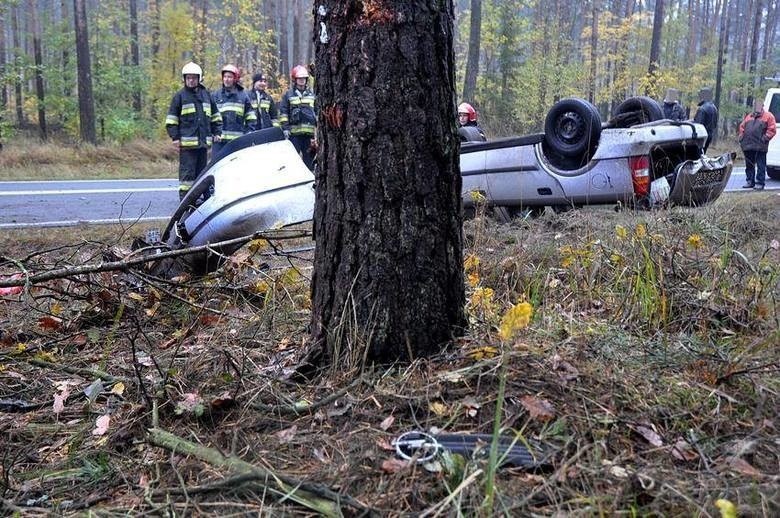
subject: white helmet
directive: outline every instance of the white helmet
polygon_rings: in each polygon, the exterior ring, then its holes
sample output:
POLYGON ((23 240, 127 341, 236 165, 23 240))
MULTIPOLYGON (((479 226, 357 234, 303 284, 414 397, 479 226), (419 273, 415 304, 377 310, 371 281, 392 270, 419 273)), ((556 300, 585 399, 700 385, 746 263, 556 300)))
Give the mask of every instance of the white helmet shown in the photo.
POLYGON ((200 66, 193 62, 188 62, 190 63, 185 64, 182 70, 182 75, 183 79, 186 75, 197 75, 199 83, 202 79, 203 72, 200 66))

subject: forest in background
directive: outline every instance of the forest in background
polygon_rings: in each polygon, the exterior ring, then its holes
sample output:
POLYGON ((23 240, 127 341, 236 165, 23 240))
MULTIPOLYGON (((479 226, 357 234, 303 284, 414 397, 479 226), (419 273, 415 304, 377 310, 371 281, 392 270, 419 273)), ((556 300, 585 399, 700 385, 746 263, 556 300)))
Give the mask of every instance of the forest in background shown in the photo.
MULTIPOLYGON (((684 105, 695 110, 697 90, 705 85, 713 88, 721 111, 721 132, 728 135, 753 98, 775 83, 762 80, 779 74, 779 57, 775 49, 779 0, 587 0, 456 0, 456 51, 459 97, 476 106, 483 126, 494 136, 538 131, 550 106, 562 97, 577 96, 592 100, 606 119, 613 106, 630 95, 646 94, 660 100, 668 86, 680 89, 684 105)), ((203 66, 207 86, 214 89, 219 83, 219 67, 234 62, 244 73, 244 85, 252 73, 263 70, 270 77, 271 91, 278 96, 287 86, 290 67, 313 60, 313 2, 309 0, 115 0, 107 3, 96 0, 0 0, 0 103, 2 140, 9 140, 19 129, 31 130, 41 138, 95 142, 123 142, 137 138, 157 138, 163 135, 163 118, 172 93, 181 86, 180 68, 191 59, 203 66)))

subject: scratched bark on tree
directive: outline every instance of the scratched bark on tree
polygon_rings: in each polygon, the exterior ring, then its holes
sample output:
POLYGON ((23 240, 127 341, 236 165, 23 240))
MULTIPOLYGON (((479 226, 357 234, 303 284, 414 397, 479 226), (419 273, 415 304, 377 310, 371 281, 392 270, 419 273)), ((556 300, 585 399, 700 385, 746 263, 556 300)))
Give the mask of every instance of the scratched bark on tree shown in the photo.
POLYGON ((312 334, 330 360, 353 365, 365 357, 370 361, 390 361, 432 354, 465 328, 460 185, 456 126, 453 39, 453 6, 451 0, 419 2, 380 0, 357 2, 344 0, 319 2, 316 17, 316 86, 320 105, 318 170, 316 174, 315 239, 317 243, 312 293, 312 334))

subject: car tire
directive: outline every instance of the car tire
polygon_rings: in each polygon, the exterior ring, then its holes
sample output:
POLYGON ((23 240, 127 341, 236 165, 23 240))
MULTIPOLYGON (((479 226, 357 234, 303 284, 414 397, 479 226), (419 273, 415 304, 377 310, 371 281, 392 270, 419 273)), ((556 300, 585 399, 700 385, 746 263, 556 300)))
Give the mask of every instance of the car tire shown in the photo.
POLYGON ((483 142, 487 139, 482 135, 477 127, 471 126, 462 126, 458 128, 458 132, 461 142, 483 142))
POLYGON ((613 111, 613 122, 616 127, 629 127, 634 125, 657 121, 664 118, 663 110, 656 100, 646 96, 635 96, 627 99, 620 103, 613 111))
POLYGON ((774 180, 780 181, 780 168, 767 166, 766 171, 767 176, 771 179, 774 180))
POLYGON ((597 110, 588 102, 582 99, 574 98, 569 98, 560 101, 554 105, 548 113, 545 120, 545 144, 554 152, 569 158, 581 158, 591 153, 597 146, 601 131, 601 120, 597 110))

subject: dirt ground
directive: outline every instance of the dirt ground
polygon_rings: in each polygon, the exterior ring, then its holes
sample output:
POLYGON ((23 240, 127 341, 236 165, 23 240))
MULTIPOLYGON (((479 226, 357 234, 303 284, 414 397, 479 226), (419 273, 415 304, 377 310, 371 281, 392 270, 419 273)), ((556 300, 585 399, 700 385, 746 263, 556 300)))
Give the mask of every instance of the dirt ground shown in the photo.
POLYGON ((348 371, 334 365, 300 371, 308 352, 310 252, 279 254, 276 249, 304 246, 308 241, 254 240, 211 277, 166 280, 152 277, 144 267, 72 273, 75 268, 128 259, 130 241, 144 229, 85 228, 66 233, 17 231, 0 234, 0 280, 17 273, 66 272, 0 298, 0 510, 27 516, 92 512, 97 515, 407 515, 572 515, 731 516, 778 516, 780 512, 780 343, 778 301, 780 294, 780 198, 774 193, 725 196, 711 207, 633 213, 590 208, 502 225, 482 216, 464 224, 469 330, 436 357, 348 371), (395 453, 392 440, 412 429, 438 434, 498 434, 533 452, 534 466, 508 466, 486 454, 469 458, 445 452, 426 464, 402 460, 395 453), (506 328, 512 307, 531 308, 528 321, 506 328))

